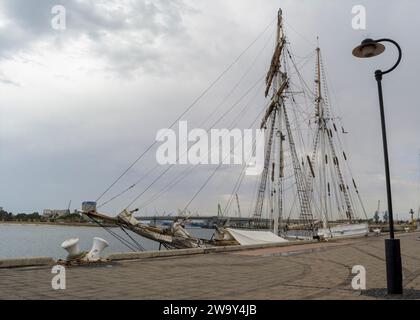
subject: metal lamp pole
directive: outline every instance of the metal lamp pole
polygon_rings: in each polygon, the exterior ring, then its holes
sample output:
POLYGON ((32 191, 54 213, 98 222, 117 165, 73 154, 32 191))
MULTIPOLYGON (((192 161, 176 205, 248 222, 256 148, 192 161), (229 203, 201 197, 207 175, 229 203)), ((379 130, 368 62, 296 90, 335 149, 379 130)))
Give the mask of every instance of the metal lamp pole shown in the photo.
POLYGON ((390 239, 385 239, 386 264, 387 274, 387 282, 388 294, 402 294, 403 290, 402 275, 402 266, 400 244, 400 239, 395 239, 394 232, 394 225, 391 188, 389 163, 388 148, 384 107, 382 84, 383 75, 390 73, 400 64, 402 57, 402 51, 398 43, 390 39, 381 39, 377 40, 367 39, 362 42, 362 44, 353 50, 353 55, 360 58, 368 58, 376 56, 384 52, 385 48, 380 42, 388 42, 393 44, 397 47, 399 55, 397 61, 393 67, 386 71, 378 70, 375 71, 375 78, 377 82, 378 90, 381 121, 384 158, 386 179, 387 199, 389 218, 390 239))

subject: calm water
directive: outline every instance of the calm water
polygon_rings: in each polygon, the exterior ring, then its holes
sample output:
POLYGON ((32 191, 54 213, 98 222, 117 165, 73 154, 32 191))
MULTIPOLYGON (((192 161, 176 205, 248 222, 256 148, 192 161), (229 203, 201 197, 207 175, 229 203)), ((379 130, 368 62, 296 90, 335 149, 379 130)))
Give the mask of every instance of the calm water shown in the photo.
MULTIPOLYGON (((105 249, 104 255, 113 252, 127 252, 132 251, 105 230, 99 227, 79 227, 65 226, 43 225, 32 225, 0 224, 0 258, 46 256, 56 258, 65 258, 67 254, 65 250, 61 248, 61 243, 67 239, 74 238, 80 238, 79 244, 80 249, 86 251, 90 249, 92 245, 93 237, 101 237, 109 242, 110 246, 105 249)), ((159 244, 134 234, 129 234, 147 250, 158 250, 159 244)), ((213 230, 197 228, 192 228, 187 231, 194 236, 208 239, 213 235, 213 230)), ((127 239, 129 238, 119 229, 115 228, 113 231, 127 239)))

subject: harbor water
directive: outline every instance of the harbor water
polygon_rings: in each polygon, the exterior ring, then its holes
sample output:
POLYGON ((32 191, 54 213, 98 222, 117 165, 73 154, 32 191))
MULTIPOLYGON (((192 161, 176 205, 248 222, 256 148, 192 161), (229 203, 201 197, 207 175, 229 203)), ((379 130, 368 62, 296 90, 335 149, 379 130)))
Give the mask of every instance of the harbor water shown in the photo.
MULTIPOLYGON (((100 237, 108 241, 110 246, 105 249, 104 255, 114 252, 130 252, 131 250, 121 242, 115 238, 106 230, 100 227, 69 226, 49 225, 15 224, 0 224, 0 259, 9 258, 44 256, 56 258, 66 258, 67 252, 61 248, 61 243, 66 240, 72 238, 79 238, 80 249, 86 251, 91 248, 94 237, 100 237)), ((129 234, 146 250, 159 250, 159 243, 144 238, 132 233, 129 234)), ((196 228, 187 228, 188 232, 193 236, 206 239, 210 239, 214 231, 210 229, 196 228)), ((112 228, 111 230, 126 239, 130 240, 124 232, 117 228, 112 228)))

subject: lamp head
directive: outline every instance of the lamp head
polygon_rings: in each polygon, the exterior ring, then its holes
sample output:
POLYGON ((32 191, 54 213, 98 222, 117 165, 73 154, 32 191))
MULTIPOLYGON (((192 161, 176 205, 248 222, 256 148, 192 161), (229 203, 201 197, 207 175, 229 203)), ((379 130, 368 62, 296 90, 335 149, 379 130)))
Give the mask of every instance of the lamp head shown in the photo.
POLYGON ((355 57, 362 58, 369 58, 377 56, 381 54, 385 51, 385 46, 378 42, 372 39, 367 39, 363 40, 361 44, 357 47, 352 52, 355 57))

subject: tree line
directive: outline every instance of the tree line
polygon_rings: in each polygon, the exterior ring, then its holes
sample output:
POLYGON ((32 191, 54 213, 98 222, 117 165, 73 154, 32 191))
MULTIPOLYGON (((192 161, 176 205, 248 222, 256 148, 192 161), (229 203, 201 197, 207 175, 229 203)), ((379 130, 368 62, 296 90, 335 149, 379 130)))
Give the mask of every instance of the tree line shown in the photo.
POLYGON ((29 213, 31 214, 23 213, 13 214, 12 212, 8 212, 4 210, 0 210, 0 221, 7 222, 53 222, 57 221, 68 222, 85 222, 87 218, 77 213, 72 213, 64 216, 47 218, 41 215, 37 212, 29 213))

